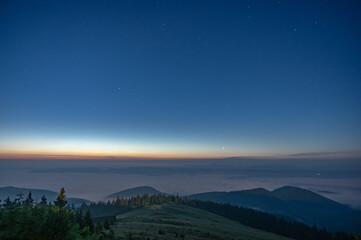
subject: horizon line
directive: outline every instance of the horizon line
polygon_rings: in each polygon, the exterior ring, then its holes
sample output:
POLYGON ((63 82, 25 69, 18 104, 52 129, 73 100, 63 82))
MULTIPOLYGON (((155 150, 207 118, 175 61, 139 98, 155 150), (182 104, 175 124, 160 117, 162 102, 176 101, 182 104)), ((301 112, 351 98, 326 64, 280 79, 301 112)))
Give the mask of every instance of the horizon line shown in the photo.
POLYGON ((97 155, 75 154, 56 154, 34 153, 25 153, 21 154, 11 153, 0 153, 0 160, 73 160, 112 160, 116 161, 123 160, 191 160, 214 159, 214 160, 221 159, 271 159, 269 160, 276 159, 335 159, 339 158, 348 159, 361 159, 361 151, 338 151, 336 152, 310 152, 286 154, 277 154, 255 155, 256 154, 248 155, 243 155, 216 156, 208 154, 181 155, 179 154, 152 154, 118 155, 97 155))

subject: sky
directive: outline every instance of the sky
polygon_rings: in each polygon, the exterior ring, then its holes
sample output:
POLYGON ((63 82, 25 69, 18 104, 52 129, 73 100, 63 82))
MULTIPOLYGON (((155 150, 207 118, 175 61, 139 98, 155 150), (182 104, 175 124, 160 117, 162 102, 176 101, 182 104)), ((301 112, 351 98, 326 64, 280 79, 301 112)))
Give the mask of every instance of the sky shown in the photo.
POLYGON ((126 1, 0 1, 0 158, 103 158, 140 157, 151 158, 296 157, 361 158, 361 3, 356 1, 235 1, 126 1))

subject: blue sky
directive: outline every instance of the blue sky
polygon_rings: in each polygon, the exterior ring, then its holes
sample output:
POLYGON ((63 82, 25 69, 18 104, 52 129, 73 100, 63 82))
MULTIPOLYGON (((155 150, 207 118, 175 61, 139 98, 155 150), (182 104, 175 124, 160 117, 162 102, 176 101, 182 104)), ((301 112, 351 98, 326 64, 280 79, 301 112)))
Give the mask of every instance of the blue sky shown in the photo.
POLYGON ((0 13, 0 154, 55 154, 111 156, 205 156, 210 157, 282 155, 315 152, 349 152, 352 156, 361 152, 361 81, 360 77, 361 57, 361 4, 357 1, 118 1, 52 1, 1 1, 0 13))

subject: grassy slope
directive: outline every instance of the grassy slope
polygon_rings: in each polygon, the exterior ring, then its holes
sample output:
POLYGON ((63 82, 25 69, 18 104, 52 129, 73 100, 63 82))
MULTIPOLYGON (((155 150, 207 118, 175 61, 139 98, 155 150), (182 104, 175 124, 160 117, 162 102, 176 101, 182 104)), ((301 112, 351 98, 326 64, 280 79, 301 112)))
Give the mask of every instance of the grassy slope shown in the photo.
POLYGON ((274 239, 280 240, 289 238, 284 237, 245 226, 239 223, 208 212, 202 210, 179 204, 173 204, 167 203, 167 204, 147 206, 148 207, 133 210, 117 216, 117 220, 112 229, 117 236, 127 237, 131 231, 133 239, 153 239, 157 238, 158 240, 185 239, 203 240, 204 239, 229 239, 270 240, 274 239), (160 228, 165 234, 159 234, 160 228))

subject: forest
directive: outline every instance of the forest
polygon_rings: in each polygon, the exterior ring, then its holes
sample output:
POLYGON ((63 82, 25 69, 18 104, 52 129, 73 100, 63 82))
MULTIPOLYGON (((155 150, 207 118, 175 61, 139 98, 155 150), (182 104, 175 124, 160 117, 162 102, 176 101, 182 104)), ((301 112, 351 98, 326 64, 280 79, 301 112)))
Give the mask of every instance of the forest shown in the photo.
POLYGON ((17 198, 13 200, 7 198, 2 204, 0 210, 0 239, 15 240, 21 239, 32 240, 47 240, 51 239, 56 240, 110 240, 117 239, 111 234, 106 234, 102 231, 104 227, 109 229, 109 224, 107 220, 103 225, 100 223, 95 224, 89 210, 84 215, 80 209, 77 210, 68 206, 64 189, 62 188, 58 197, 54 203, 48 203, 44 195, 39 203, 34 201, 30 191, 26 199, 22 194, 18 194, 17 198))

